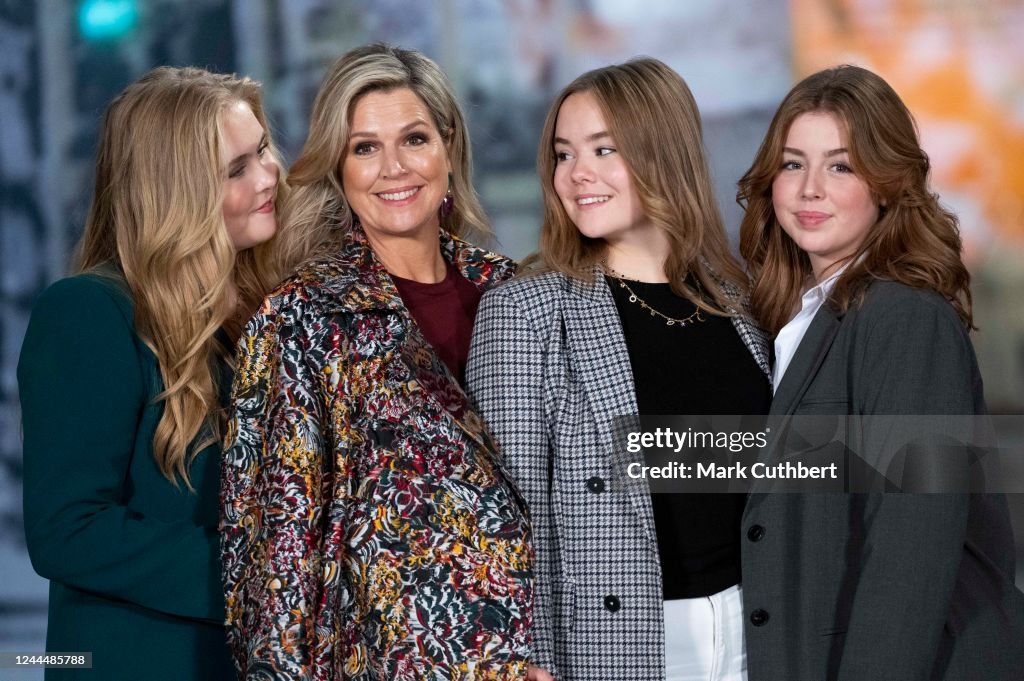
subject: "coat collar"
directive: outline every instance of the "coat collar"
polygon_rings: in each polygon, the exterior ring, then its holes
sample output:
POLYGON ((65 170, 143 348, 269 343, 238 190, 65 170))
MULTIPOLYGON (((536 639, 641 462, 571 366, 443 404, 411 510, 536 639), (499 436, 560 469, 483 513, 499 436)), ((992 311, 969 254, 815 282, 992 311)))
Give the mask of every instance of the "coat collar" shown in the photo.
MULTIPOLYGON (((449 415, 470 438, 490 452, 496 452, 490 435, 456 379, 422 334, 402 300, 394 281, 375 255, 362 229, 355 225, 346 235, 336 253, 307 263, 296 273, 299 282, 315 285, 319 292, 320 314, 327 315, 338 313, 354 314, 377 311, 388 311, 403 316, 405 333, 400 346, 401 359, 413 374, 406 387, 414 392, 422 392, 426 400, 449 415)), ((468 281, 484 291, 512 277, 517 265, 512 259, 474 246, 441 229, 440 234, 440 249, 445 260, 453 264, 468 281)))
POLYGON ((827 300, 817 312, 800 343, 774 395, 770 412, 773 415, 785 415, 792 414, 809 387, 824 359, 830 349, 838 331, 843 314, 827 300))
POLYGON ((590 281, 569 276, 568 284, 571 295, 565 310, 565 319, 573 356, 579 360, 577 366, 599 424, 615 415, 631 415, 637 413, 633 376, 621 323, 613 298, 600 269, 596 267, 590 281))
MULTIPOLYGON (((775 462, 779 455, 777 448, 781 446, 779 436, 787 432, 790 420, 801 400, 806 393, 834 342, 844 315, 830 301, 826 301, 819 309, 803 337, 773 397, 768 423, 776 439, 760 454, 760 461, 775 462)), ((766 494, 754 493, 749 496, 743 513, 744 523, 765 499, 766 494)), ((754 492, 764 491, 755 485, 754 492)))
MULTIPOLYGON (((595 267, 590 280, 567 277, 569 293, 563 311, 569 350, 596 424, 603 451, 618 452, 615 417, 635 416, 638 412, 633 375, 620 318, 609 288, 600 269, 595 267)), ((645 486, 630 486, 624 490, 640 520, 648 541, 655 547, 657 541, 650 493, 645 486)), ((626 468, 616 459, 609 462, 614 476, 626 468)))
MULTIPOLYGON (((405 307, 392 278, 375 255, 362 229, 355 225, 345 236, 337 252, 312 262, 300 270, 299 277, 312 276, 321 281, 329 311, 361 312, 375 310, 404 311, 405 307)), ((515 273, 516 263, 509 258, 472 245, 441 229, 439 236, 441 252, 446 261, 454 265, 463 277, 483 291, 511 277, 515 273)))

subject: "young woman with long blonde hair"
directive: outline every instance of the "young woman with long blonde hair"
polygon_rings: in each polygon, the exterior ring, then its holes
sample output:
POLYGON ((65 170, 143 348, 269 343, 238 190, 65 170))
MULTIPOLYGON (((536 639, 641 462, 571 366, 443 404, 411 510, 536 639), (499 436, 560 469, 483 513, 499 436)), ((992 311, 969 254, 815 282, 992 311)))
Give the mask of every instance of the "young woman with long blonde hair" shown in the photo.
POLYGON ((76 266, 77 274, 48 287, 34 307, 18 370, 24 429, 25 519, 29 553, 37 572, 50 580, 47 651, 91 651, 93 668, 63 673, 86 679, 226 679, 232 674, 225 636, 217 525, 218 465, 234 339, 272 278, 252 249, 274 235, 280 172, 263 111, 259 84, 249 79, 191 68, 160 67, 130 85, 107 107, 97 154, 95 190, 76 266))

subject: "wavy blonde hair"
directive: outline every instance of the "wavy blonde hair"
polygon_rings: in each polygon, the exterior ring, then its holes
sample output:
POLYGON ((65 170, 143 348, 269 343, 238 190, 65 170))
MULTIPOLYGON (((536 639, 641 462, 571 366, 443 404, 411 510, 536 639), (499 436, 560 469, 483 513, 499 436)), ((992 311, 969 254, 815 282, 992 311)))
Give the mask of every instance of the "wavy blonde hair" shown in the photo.
POLYGON ((555 131, 560 107, 570 95, 587 92, 593 96, 626 167, 648 219, 669 238, 670 248, 664 268, 673 292, 716 314, 724 314, 736 303, 722 288, 723 281, 744 292, 747 278, 731 253, 713 190, 704 149, 700 113, 686 82, 666 64, 653 58, 639 58, 623 63, 593 70, 579 76, 558 95, 547 114, 539 144, 537 167, 543 193, 544 211, 539 250, 523 264, 535 270, 552 269, 579 279, 589 279, 605 250, 604 240, 585 237, 570 219, 554 187, 555 157, 555 131), (704 296, 691 288, 686 278, 691 273, 703 288, 704 296))
POLYGON ((245 101, 269 136, 258 83, 248 78, 211 73, 197 68, 157 67, 117 95, 105 112, 97 156, 94 193, 77 257, 76 270, 104 272, 111 263, 134 299, 136 331, 158 360, 165 390, 156 398, 165 405, 153 441, 154 456, 161 472, 175 485, 179 476, 190 488, 189 465, 197 452, 220 439, 225 418, 218 394, 217 357, 231 362, 231 350, 216 338, 223 326, 232 342, 272 282, 266 270, 266 254, 252 249, 236 254, 226 230, 222 210, 225 169, 222 160, 221 113, 232 104, 245 101))
POLYGON ((326 74, 314 102, 308 136, 301 152, 289 171, 290 198, 282 204, 282 228, 268 246, 274 255, 274 270, 281 277, 287 276, 301 262, 333 251, 357 219, 346 200, 340 173, 341 163, 347 152, 352 114, 360 98, 370 92, 408 88, 420 98, 427 108, 438 131, 445 139, 452 170, 451 189, 454 196, 454 211, 447 217, 441 216, 441 227, 455 236, 474 236, 486 240, 491 237, 490 226, 472 184, 472 164, 470 142, 466 122, 448 79, 437 64, 419 52, 377 43, 352 49, 338 59, 326 74))
POLYGON ((939 293, 952 304, 966 328, 974 328, 968 272, 961 259, 962 248, 957 217, 942 206, 928 186, 930 162, 920 145, 913 117, 896 92, 880 76, 860 67, 845 65, 820 71, 799 82, 783 100, 750 167, 738 183, 737 202, 746 210, 741 225, 740 249, 753 275, 751 306, 753 314, 770 333, 777 333, 793 315, 804 287, 813 275, 809 258, 783 230, 774 213, 771 186, 782 166, 783 150, 790 126, 799 115, 821 112, 833 114, 845 127, 850 160, 856 175, 865 181, 879 204, 879 218, 858 251, 846 260, 851 263, 837 280, 830 299, 842 311, 860 299, 871 280, 884 279, 939 293))

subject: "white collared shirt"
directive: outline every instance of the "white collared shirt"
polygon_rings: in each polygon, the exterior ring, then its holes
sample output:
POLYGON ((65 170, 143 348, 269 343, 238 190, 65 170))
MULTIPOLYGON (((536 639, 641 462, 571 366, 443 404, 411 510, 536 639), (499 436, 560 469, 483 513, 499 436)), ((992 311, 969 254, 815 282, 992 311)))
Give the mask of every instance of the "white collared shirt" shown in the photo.
POLYGON ((773 393, 777 390, 785 373, 814 317, 822 305, 829 297, 838 277, 847 268, 843 267, 831 275, 824 281, 810 288, 802 295, 800 311, 780 330, 774 342, 775 358, 772 377, 773 387, 773 393))

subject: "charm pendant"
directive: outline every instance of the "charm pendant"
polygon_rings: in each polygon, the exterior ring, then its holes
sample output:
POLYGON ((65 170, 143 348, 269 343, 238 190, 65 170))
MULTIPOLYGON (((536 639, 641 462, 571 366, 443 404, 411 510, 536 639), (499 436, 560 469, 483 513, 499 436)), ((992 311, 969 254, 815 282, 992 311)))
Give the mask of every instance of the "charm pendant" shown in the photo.
MULTIPOLYGON (((602 265, 607 273, 618 281, 619 286, 629 294, 628 300, 631 303, 640 305, 641 309, 648 311, 650 316, 654 317, 658 317, 664 320, 667 326, 672 326, 679 325, 681 328, 694 323, 706 321, 701 314, 701 310, 699 307, 687 317, 683 319, 678 319, 670 317, 656 310, 636 294, 630 286, 626 283, 625 278, 610 268, 605 264, 602 265)), ((698 282, 697 286, 699 294, 700 287, 698 282)))

